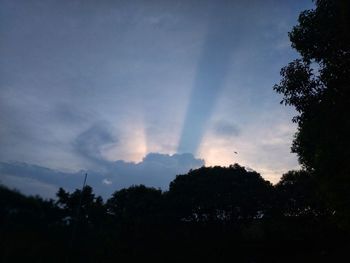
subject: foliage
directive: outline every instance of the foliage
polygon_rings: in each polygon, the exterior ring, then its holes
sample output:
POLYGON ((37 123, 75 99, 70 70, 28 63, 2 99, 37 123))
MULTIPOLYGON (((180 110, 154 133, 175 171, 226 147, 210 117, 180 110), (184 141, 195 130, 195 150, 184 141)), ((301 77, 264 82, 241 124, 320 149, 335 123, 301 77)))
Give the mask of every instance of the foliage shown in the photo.
POLYGON ((89 186, 85 186, 82 191, 77 189, 71 194, 60 188, 57 194, 58 199, 56 203, 62 210, 62 219, 65 223, 70 224, 76 221, 81 221, 78 223, 82 223, 95 226, 99 224, 101 219, 105 213, 105 208, 103 203, 103 199, 99 196, 95 197, 92 188, 89 186))
POLYGON ((299 114, 293 119, 298 125, 298 131, 293 142, 292 151, 298 154, 300 162, 304 168, 317 176, 320 188, 327 197, 338 215, 350 219, 350 196, 348 190, 350 186, 350 120, 349 116, 350 94, 350 7, 349 1, 337 0, 317 0, 316 9, 302 12, 299 17, 299 23, 289 34, 292 45, 300 54, 301 58, 292 62, 281 70, 282 81, 273 87, 277 92, 284 95, 282 103, 295 107, 299 114))
POLYGON ((177 216, 184 220, 191 221, 232 221, 253 219, 266 214, 269 204, 269 194, 272 188, 271 184, 263 179, 257 172, 249 172, 244 168, 236 164, 228 168, 216 167, 209 168, 203 167, 199 169, 191 171, 185 175, 179 175, 170 185, 168 196, 172 211, 176 211, 177 216))
POLYGON ((162 204, 162 191, 154 188, 149 188, 142 185, 137 186, 132 186, 126 189, 123 189, 119 191, 116 191, 108 201, 106 205, 109 213, 114 216, 117 220, 121 220, 123 222, 152 222, 160 212, 162 204))
POLYGON ((297 171, 290 171, 283 175, 280 181, 276 184, 275 188, 277 193, 276 200, 278 203, 278 209, 284 216, 299 217, 319 217, 328 216, 333 213, 328 209, 326 204, 322 198, 317 186, 317 178, 312 174, 304 170, 297 171))
POLYGON ((94 194, 89 186, 71 193, 59 188, 56 202, 35 197, 28 197, 4 187, 0 187, 0 223, 0 251, 4 262, 34 261, 39 262, 113 262, 120 260, 162 259, 171 257, 175 260, 209 260, 222 261, 233 260, 244 262, 282 262, 288 254, 292 261, 310 261, 324 259, 333 260, 336 255, 335 246, 345 251, 349 243, 339 243, 339 240, 348 237, 333 223, 336 218, 319 197, 314 176, 306 171, 292 171, 285 174, 277 185, 273 186, 256 172, 235 164, 229 167, 204 167, 176 177, 170 184, 169 191, 163 192, 158 189, 137 185, 116 191, 106 202, 94 194))

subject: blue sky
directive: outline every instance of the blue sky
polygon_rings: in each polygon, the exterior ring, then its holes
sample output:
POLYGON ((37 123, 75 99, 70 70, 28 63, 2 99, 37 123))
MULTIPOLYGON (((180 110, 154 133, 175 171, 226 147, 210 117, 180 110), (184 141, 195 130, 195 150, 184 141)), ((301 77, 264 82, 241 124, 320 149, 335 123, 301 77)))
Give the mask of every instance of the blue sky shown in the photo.
POLYGON ((102 194, 121 187, 139 183, 164 188, 177 174, 202 165, 228 165, 236 162, 255 169, 271 182, 277 182, 282 173, 298 167, 296 156, 290 153, 291 142, 296 128, 292 123, 293 109, 279 105, 280 98, 271 88, 279 79, 280 68, 298 56, 290 47, 287 34, 295 24, 300 11, 314 7, 311 1, 276 0, 198 1, 126 1, 90 0, 82 1, 69 0, 26 1, 0 0, 2 7, 0 11, 0 123, 0 180, 3 184, 18 188, 26 193, 52 196, 59 185, 73 189, 86 169, 93 175, 94 185, 102 194), (65 179, 73 176, 77 181, 65 179), (111 187, 107 191, 102 186, 111 187))

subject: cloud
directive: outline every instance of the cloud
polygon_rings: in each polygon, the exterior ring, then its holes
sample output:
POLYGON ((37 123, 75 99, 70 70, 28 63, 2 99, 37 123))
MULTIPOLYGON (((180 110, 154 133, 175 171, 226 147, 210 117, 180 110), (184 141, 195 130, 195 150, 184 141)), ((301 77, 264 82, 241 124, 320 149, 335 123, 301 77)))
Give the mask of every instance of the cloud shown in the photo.
POLYGON ((36 165, 17 162, 0 162, 0 182, 11 187, 14 187, 26 194, 38 194, 47 197, 54 197, 54 194, 60 186, 70 191, 81 187, 84 178, 84 174, 88 172, 88 185, 92 186, 97 194, 107 198, 116 190, 135 184, 143 184, 154 187, 161 188, 165 190, 176 175, 186 173, 191 169, 195 169, 204 165, 204 160, 195 158, 192 154, 176 154, 172 155, 155 153, 150 153, 144 157, 140 163, 128 162, 121 160, 114 162, 105 161, 106 165, 104 171, 98 171, 92 170, 73 172, 64 172, 36 165))
POLYGON ((113 182, 107 179, 103 179, 102 182, 103 184, 107 185, 111 185, 112 183, 113 182))
POLYGON ((72 125, 77 125, 82 124, 88 121, 89 118, 93 117, 93 114, 90 112, 84 112, 84 110, 80 109, 75 105, 66 102, 64 103, 57 103, 53 108, 51 111, 52 116, 55 120, 61 124, 72 125))
POLYGON ((108 123, 100 121, 94 124, 89 128, 77 136, 73 143, 73 146, 76 152, 81 156, 89 160, 101 165, 106 165, 107 161, 103 157, 101 153, 102 147, 108 145, 117 143, 117 138, 113 134, 112 129, 108 123))
MULTIPOLYGON (((208 164, 228 164, 235 161, 253 160, 247 163, 257 169, 260 159, 274 167, 278 160, 285 159, 280 165, 289 168, 287 161, 297 159, 289 154, 289 145, 280 145, 281 151, 273 150, 276 146, 267 141, 262 147, 262 140, 267 137, 258 130, 274 129, 272 124, 262 121, 262 115, 267 114, 274 118, 284 110, 278 103, 280 99, 270 87, 279 80, 278 70, 296 56, 290 49, 276 49, 280 40, 284 41, 299 12, 314 4, 309 0, 296 4, 291 1, 226 1, 205 1, 199 5, 194 1, 135 1, 48 1, 4 0, 0 17, 2 38, 0 68, 0 162, 15 160, 23 162, 12 164, 17 170, 15 183, 19 186, 24 174, 30 174, 30 178, 41 176, 37 181, 32 180, 31 185, 44 181, 51 185, 66 185, 75 188, 81 185, 84 172, 64 173, 58 171, 89 169, 89 182, 110 192, 117 187, 146 181, 155 186, 166 186, 176 173, 185 172, 191 165, 183 164, 181 158, 198 165, 190 157, 150 156, 137 163, 112 162, 118 160, 138 161, 149 152, 196 152, 201 143, 207 145, 201 151, 208 164), (230 120, 241 129, 219 123, 215 130, 211 129, 211 120, 230 120), (211 137, 220 137, 206 141, 208 129, 211 137), (177 163, 184 165, 183 169, 177 168, 177 163), (246 129, 247 125, 252 127, 250 132, 246 129), (268 157, 274 152, 276 157, 268 157)), ((23 179, 23 186, 30 182, 23 179)))
POLYGON ((55 194, 57 191, 57 187, 54 186, 50 184, 44 183, 40 181, 33 178, 27 178, 11 175, 9 175, 1 174, 1 179, 0 184, 1 184, 6 181, 6 186, 20 191, 28 195, 39 195, 44 198, 51 198, 56 195, 55 194))
MULTIPOLYGON (((78 186, 77 181, 77 177, 80 173, 79 172, 75 173, 71 173, 63 172, 45 167, 37 165, 20 162, 1 162, 0 167, 1 183, 8 184, 5 176, 12 176, 20 178, 30 178, 49 185, 56 186, 64 185, 72 187, 74 185, 78 186)), ((20 185, 17 187, 21 188, 25 187, 25 181, 22 181, 23 185, 20 185)))
POLYGON ((273 183, 277 183, 282 175, 289 170, 298 169, 297 155, 290 153, 290 149, 293 137, 297 127, 292 123, 288 122, 284 116, 283 119, 277 118, 277 114, 269 116, 267 114, 260 122, 253 125, 242 126, 239 137, 218 135, 215 131, 215 124, 205 137, 201 146, 199 156, 206 160, 207 165, 229 165, 236 162, 244 166, 252 167, 261 173, 263 177, 273 183))
POLYGON ((219 121, 214 124, 214 131, 216 135, 225 137, 229 137, 236 136, 240 135, 240 130, 238 126, 236 124, 224 121, 219 121))
POLYGON ((191 169, 200 167, 204 165, 204 160, 194 158, 193 154, 176 154, 172 155, 155 153, 150 153, 144 157, 142 161, 138 163, 118 161, 113 164, 112 169, 113 174, 112 176, 114 185, 119 185, 126 187, 131 184, 137 184, 141 183, 147 185, 158 187, 165 189, 167 188, 170 181, 178 174, 182 174, 187 172, 191 169))

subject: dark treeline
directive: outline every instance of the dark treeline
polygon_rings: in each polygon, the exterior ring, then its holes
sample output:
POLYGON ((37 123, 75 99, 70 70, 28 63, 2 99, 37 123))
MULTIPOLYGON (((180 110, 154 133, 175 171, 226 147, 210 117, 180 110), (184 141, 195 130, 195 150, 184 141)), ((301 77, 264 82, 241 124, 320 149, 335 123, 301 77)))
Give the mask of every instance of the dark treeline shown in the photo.
POLYGON ((292 45, 300 54, 300 58, 293 61, 281 70, 282 81, 273 88, 283 96, 282 103, 292 106, 298 111, 293 120, 298 126, 291 150, 298 155, 302 170, 285 173, 278 184, 272 185, 257 173, 236 164, 226 168, 221 167, 201 168, 176 177, 165 192, 140 185, 116 191, 105 203, 100 196, 95 196, 91 187, 69 193, 62 189, 57 192, 57 200, 44 200, 38 197, 28 197, 4 187, 0 187, 0 261, 5 262, 114 262, 127 260, 146 259, 169 261, 176 260, 196 261, 203 260, 247 262, 344 262, 348 256, 350 232, 350 125, 349 109, 350 101, 350 5, 348 0, 317 0, 315 9, 302 12, 296 25, 289 34, 292 45))
POLYGON ((346 233, 335 222, 334 213, 319 196, 312 177, 306 171, 293 171, 285 174, 277 185, 273 186, 257 173, 235 164, 229 167, 204 167, 176 177, 166 192, 140 185, 117 191, 105 203, 100 196, 95 196, 90 186, 69 193, 62 189, 57 192, 57 200, 43 200, 38 197, 28 197, 4 187, 0 188, 1 254, 2 262, 108 262, 146 258, 170 260, 205 260, 209 259, 217 261, 234 260, 241 262, 294 262, 299 261, 330 260, 344 252, 346 233))

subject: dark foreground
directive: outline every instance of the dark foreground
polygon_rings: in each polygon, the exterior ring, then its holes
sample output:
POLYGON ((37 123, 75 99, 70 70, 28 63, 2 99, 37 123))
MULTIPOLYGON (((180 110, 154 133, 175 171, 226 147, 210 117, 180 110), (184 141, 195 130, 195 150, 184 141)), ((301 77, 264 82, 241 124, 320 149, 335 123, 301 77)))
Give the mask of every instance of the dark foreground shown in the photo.
POLYGON ((198 169, 177 177, 170 185, 169 191, 165 192, 143 186, 135 186, 115 192, 113 196, 104 203, 100 197, 96 197, 89 186, 70 194, 62 189, 57 193, 57 201, 48 201, 35 197, 28 197, 2 187, 0 193, 0 211, 1 229, 0 242, 2 262, 115 262, 122 260, 202 260, 246 262, 340 262, 348 253, 349 243, 348 226, 319 197, 312 176, 305 172, 290 172, 283 177, 279 184, 273 186, 256 172, 247 171, 238 164, 227 168, 218 167, 198 169))

